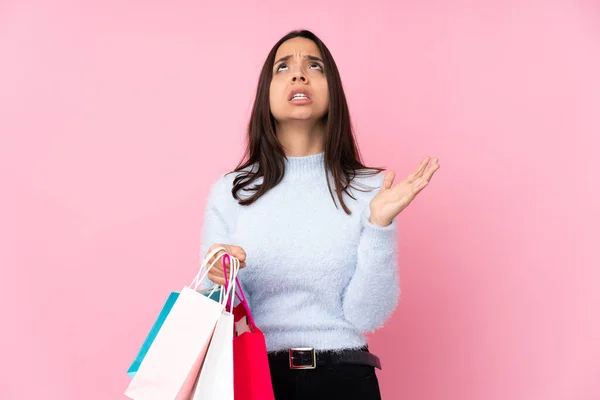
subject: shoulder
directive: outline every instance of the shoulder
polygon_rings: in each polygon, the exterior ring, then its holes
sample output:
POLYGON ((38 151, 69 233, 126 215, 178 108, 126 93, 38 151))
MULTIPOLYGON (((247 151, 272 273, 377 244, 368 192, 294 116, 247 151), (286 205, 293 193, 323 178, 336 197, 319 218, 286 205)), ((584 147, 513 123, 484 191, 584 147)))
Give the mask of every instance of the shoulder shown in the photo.
POLYGON ((209 197, 212 198, 223 198, 227 197, 228 192, 230 195, 233 185, 234 177, 232 173, 224 173, 215 178, 210 186, 209 197))
MULTIPOLYGON (((233 196, 232 191, 237 177, 247 174, 253 171, 253 166, 250 167, 242 169, 242 170, 223 173, 216 178, 211 184, 210 195, 211 198, 218 198, 222 200, 227 199, 237 202, 233 196)), ((244 190, 239 193, 243 194, 244 190)))

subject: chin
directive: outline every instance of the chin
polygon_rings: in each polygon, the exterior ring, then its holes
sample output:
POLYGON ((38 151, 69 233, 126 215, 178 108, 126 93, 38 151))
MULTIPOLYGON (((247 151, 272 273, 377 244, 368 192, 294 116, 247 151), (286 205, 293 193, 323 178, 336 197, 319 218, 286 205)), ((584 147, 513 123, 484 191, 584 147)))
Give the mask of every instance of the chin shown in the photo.
POLYGON ((315 121, 323 119, 327 114, 327 112, 317 112, 313 108, 309 107, 295 107, 294 109, 278 110, 280 112, 272 113, 272 114, 276 120, 281 122, 302 121, 315 121))
POLYGON ((309 120, 316 119, 316 117, 313 113, 303 112, 295 112, 291 115, 290 115, 289 119, 294 120, 309 120))
POLYGON ((290 119, 305 120, 319 120, 323 118, 326 114, 327 113, 319 112, 315 112, 315 110, 307 109, 297 109, 292 111, 292 112, 288 114, 290 119))

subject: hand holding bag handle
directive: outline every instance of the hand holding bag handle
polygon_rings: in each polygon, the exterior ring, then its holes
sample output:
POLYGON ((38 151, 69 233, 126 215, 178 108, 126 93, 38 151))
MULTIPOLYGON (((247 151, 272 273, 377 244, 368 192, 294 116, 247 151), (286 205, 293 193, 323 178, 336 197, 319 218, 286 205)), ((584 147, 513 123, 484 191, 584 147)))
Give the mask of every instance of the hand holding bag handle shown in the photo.
MULTIPOLYGON (((188 399, 201 370, 216 325, 220 319, 224 309, 224 304, 207 298, 196 290, 216 263, 224 254, 224 248, 217 248, 208 255, 207 259, 202 262, 200 269, 190 285, 183 288, 177 298, 163 324, 128 387, 125 394, 129 397, 141 400, 188 399), (208 265, 212 257, 216 258, 208 265), (222 250, 223 254, 216 256, 222 250)), ((237 275, 236 267, 231 269, 231 279, 235 279, 237 275)), ((225 298, 229 297, 233 285, 229 285, 225 298)))
POLYGON ((216 262, 226 256, 230 256, 226 253, 226 249, 223 247, 217 247, 207 254, 203 260, 200 267, 199 271, 190 284, 190 288, 197 290, 198 287, 206 278, 211 269, 215 266, 216 262), (214 258, 214 259, 207 268, 208 261, 214 258), (219 252, 224 252, 216 257, 214 257, 219 252))
MULTIPOLYGON (((246 312, 249 321, 248 325, 252 332, 256 326, 248 303, 238 278, 236 275, 235 280, 235 284, 237 287, 237 291, 234 286, 233 290, 237 298, 243 306, 246 312)), ((240 263, 237 258, 229 255, 230 254, 225 254, 222 259, 222 263, 224 271, 225 281, 225 289, 228 293, 232 292, 228 290, 229 282, 234 281, 231 277, 228 279, 226 271, 226 262, 229 262, 235 269, 237 266, 238 272, 240 263)), ((231 304, 228 304, 228 308, 225 308, 230 312, 233 308, 233 296, 231 296, 231 304)))
MULTIPOLYGON (((237 287, 237 290, 234 290, 237 298, 245 309, 251 324, 254 328, 254 320, 250 311, 250 308, 238 278, 235 278, 235 283, 237 287)), ((225 273, 226 271, 226 261, 235 265, 239 266, 240 262, 236 257, 225 254, 222 259, 223 267, 225 273)), ((225 288, 227 288, 230 281, 234 280, 230 278, 228 281, 227 275, 228 274, 224 273, 225 277, 225 288)), ((233 307, 233 298, 231 304, 230 311, 233 307)))
POLYGON ((234 300, 233 292, 235 292, 235 285, 231 285, 234 287, 229 287, 229 282, 237 282, 237 274, 240 269, 240 261, 235 257, 225 254, 222 258, 222 265, 224 273, 225 283, 224 288, 227 295, 225 298, 226 303, 226 311, 230 312, 233 308, 234 300), (230 265, 229 274, 230 275, 228 278, 227 269, 227 265, 230 265))

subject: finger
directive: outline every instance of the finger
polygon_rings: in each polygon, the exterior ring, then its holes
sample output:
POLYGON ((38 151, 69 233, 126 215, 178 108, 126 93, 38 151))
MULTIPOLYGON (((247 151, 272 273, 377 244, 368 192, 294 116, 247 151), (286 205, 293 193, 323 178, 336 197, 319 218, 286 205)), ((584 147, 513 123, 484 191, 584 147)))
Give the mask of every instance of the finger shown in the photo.
POLYGON ((229 253, 224 251, 219 251, 211 260, 211 265, 214 261, 214 265, 218 270, 222 270, 224 264, 229 265, 230 264, 226 261, 225 254, 229 253))
POLYGON ((224 275, 221 275, 216 273, 212 271, 210 272, 209 272, 208 276, 211 281, 215 282, 222 279, 224 280, 224 275))
POLYGON ((229 247, 228 252, 233 256, 237 258, 240 262, 244 262, 246 259, 246 254, 244 250, 241 247, 237 246, 227 246, 229 247))
POLYGON ((385 174, 384 179, 382 185, 380 189, 380 192, 391 188, 392 185, 395 178, 395 172, 393 171, 389 171, 385 174))
POLYGON ((429 166, 423 177, 429 182, 431 179, 431 178, 433 175, 440 167, 438 163, 438 159, 436 158, 434 158, 432 162, 429 166))
POLYGON ((411 187, 413 195, 411 196, 413 197, 419 193, 428 185, 428 181, 423 177, 419 177, 412 182, 412 187, 411 187))
MULTIPOLYGON (((227 258, 223 257, 222 259, 221 257, 222 263, 220 268, 218 268, 220 276, 226 277, 225 276, 225 274, 229 275, 231 270, 232 261, 231 258, 227 258)), ((234 250, 231 248, 237 247, 237 246, 227 246, 228 249, 227 253, 231 256, 236 258, 239 262, 238 266, 240 269, 245 267, 246 263, 238 260, 240 259, 239 258, 232 254, 231 250, 234 250)), ((238 247, 239 250, 240 248, 238 247)))
POLYGON ((209 274, 214 276, 215 277, 220 278, 224 277, 224 271, 222 266, 217 263, 211 269, 209 273, 209 274))
MULTIPOLYGON (((213 244, 208 250, 205 256, 205 257, 207 256, 216 249, 220 247, 227 249, 227 245, 216 243, 218 244, 213 244)), ((223 251, 219 251, 213 256, 218 256, 218 255, 223 253, 223 251)), ((211 260, 212 262, 214 258, 211 258, 211 260)))
POLYGON ((430 156, 426 156, 422 161, 417 169, 408 177, 409 181, 411 181, 418 178, 423 175, 423 173, 425 170, 430 160, 430 156))
MULTIPOLYGON (((240 270, 241 269, 246 267, 246 262, 244 262, 240 261, 238 266, 240 270)), ((229 268, 230 264, 228 262, 227 267, 228 267, 227 270, 229 274, 229 268)))
POLYGON ((433 175, 440 167, 437 161, 436 157, 432 162, 428 168, 426 173, 422 176, 416 179, 412 183, 412 189, 414 194, 418 194, 420 192, 429 184, 430 180, 433 175))
POLYGON ((226 267, 230 264, 226 261, 226 259, 223 255, 228 253, 224 251, 220 251, 212 257, 207 263, 207 267, 210 267, 210 273, 214 273, 218 275, 223 276, 223 270, 224 266, 224 262, 226 267))

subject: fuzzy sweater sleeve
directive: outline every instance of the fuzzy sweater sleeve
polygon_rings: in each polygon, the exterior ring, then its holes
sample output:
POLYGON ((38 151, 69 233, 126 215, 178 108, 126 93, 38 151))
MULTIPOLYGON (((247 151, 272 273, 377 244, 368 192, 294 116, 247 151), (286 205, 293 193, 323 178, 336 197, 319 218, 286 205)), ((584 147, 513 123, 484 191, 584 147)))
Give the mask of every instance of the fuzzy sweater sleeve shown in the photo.
POLYGON ((369 222, 370 212, 368 206, 361 216, 361 225, 362 229, 357 252, 357 263, 355 272, 344 293, 343 300, 343 311, 346 319, 364 333, 373 331, 382 326, 385 321, 390 317, 397 304, 400 293, 397 254, 397 223, 395 219, 388 227, 380 227, 369 222))
MULTIPOLYGON (((200 264, 204 260, 210 247, 214 244, 230 244, 230 226, 228 221, 231 216, 231 210, 228 210, 232 197, 230 191, 225 186, 224 178, 222 177, 211 186, 205 208, 201 237, 200 254, 200 264)), ((205 279, 201 284, 199 289, 205 289, 214 285, 209 279, 205 279)))

